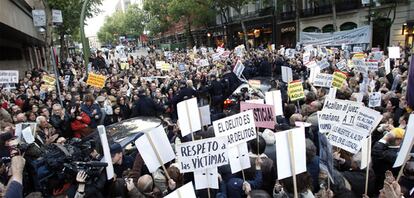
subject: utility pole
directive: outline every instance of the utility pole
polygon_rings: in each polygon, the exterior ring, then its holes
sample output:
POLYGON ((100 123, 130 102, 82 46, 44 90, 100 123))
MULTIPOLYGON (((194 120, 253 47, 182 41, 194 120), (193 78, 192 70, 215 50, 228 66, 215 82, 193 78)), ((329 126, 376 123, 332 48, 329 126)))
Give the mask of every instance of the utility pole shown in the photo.
POLYGON ((337 25, 337 21, 336 8, 336 4, 335 0, 331 0, 332 7, 333 21, 333 28, 334 32, 338 31, 337 25))
POLYGON ((296 43, 300 42, 300 16, 299 1, 297 0, 295 0, 295 7, 296 11, 295 9, 296 15, 296 29, 295 27, 296 31, 296 43))
POLYGON ((88 66, 89 62, 89 57, 90 51, 88 45, 89 47, 89 43, 87 43, 87 38, 86 40, 84 29, 85 13, 90 0, 85 0, 82 7, 80 19, 80 33, 83 50, 83 54, 84 62, 86 69, 86 74, 88 75, 89 70, 88 66))
POLYGON ((372 13, 372 8, 373 0, 370 0, 369 5, 368 21, 370 26, 370 29, 371 39, 368 47, 371 49, 372 48, 373 32, 373 28, 372 13))

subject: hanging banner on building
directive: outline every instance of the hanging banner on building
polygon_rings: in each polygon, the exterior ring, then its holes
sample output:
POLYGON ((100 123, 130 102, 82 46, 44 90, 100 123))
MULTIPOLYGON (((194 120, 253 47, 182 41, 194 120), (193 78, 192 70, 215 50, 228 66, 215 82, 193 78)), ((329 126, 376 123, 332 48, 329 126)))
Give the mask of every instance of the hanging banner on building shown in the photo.
POLYGON ((106 78, 105 76, 91 73, 89 73, 87 81, 87 85, 93 86, 99 88, 103 88, 105 85, 106 78))
POLYGON ((55 23, 63 23, 62 12, 61 10, 57 10, 53 9, 52 12, 52 22, 55 23))
POLYGON ((16 70, 0 70, 0 84, 1 84, 18 83, 19 79, 19 72, 16 70))
POLYGON ((288 89, 289 97, 291 101, 294 101, 305 98, 305 96, 302 83, 301 81, 293 81, 288 84, 288 89))
POLYGON ((192 172, 196 170, 202 170, 207 168, 216 167, 226 164, 228 164, 228 159, 226 147, 227 141, 226 137, 214 137, 216 138, 211 138, 195 141, 188 142, 176 145, 177 159, 178 159, 180 171, 181 173, 192 172))
POLYGON ((346 74, 342 72, 337 71, 333 73, 333 75, 332 86, 337 88, 340 89, 343 85, 343 84, 346 80, 347 79, 347 75, 346 74))
POLYGON ((46 26, 46 15, 44 10, 32 10, 32 12, 33 22, 35 27, 39 27, 46 26))
POLYGON ((300 32, 300 42, 304 45, 310 45, 331 46, 340 46, 343 44, 347 45, 352 44, 357 44, 370 43, 371 39, 371 30, 370 26, 363 26, 365 27, 357 28, 352 30, 342 31, 330 33, 318 33, 304 32, 300 32))
POLYGON ((261 127, 265 128, 274 129, 275 123, 274 107, 273 105, 259 104, 241 102, 240 105, 240 111, 242 112, 248 110, 253 110, 256 127, 261 127))
POLYGON ((221 119, 213 122, 214 131, 216 137, 220 137, 225 136, 227 137, 228 145, 230 147, 256 138, 256 132, 255 128, 254 115, 252 109, 247 111, 243 112, 230 116, 221 119))

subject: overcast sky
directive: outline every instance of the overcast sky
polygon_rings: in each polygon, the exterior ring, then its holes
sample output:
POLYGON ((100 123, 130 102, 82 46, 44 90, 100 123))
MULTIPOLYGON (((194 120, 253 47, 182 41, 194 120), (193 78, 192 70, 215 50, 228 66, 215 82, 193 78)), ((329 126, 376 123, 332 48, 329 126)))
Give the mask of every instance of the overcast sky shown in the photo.
POLYGON ((115 12, 115 6, 118 1, 119 0, 104 0, 100 8, 102 11, 102 12, 90 19, 86 20, 85 33, 86 37, 93 36, 97 33, 99 29, 104 23, 105 16, 109 16, 113 13, 115 12))

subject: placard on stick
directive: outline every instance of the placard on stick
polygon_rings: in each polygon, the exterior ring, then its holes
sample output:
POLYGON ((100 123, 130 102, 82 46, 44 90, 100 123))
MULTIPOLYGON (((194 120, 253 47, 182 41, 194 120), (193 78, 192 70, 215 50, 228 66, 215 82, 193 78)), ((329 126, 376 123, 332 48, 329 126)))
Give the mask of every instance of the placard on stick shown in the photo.
POLYGON ((306 151, 305 134, 304 127, 296 128, 289 130, 275 133, 276 145, 277 167, 278 180, 283 179, 292 176, 291 161, 291 156, 289 152, 293 147, 294 155, 294 160, 295 164, 293 165, 295 170, 294 174, 296 175, 306 171, 306 151), (289 132, 292 136, 293 141, 290 143, 288 139, 289 132))
POLYGON ((282 99, 280 90, 274 90, 276 91, 266 92, 265 94, 265 98, 266 104, 272 105, 274 106, 275 114, 276 116, 281 115, 283 115, 283 110, 282 99))
POLYGON ((143 159, 148 169, 151 173, 155 172, 159 167, 172 160, 175 159, 175 154, 171 146, 164 130, 162 125, 153 129, 149 132, 146 132, 134 142, 143 159))
POLYGON ((194 171, 195 188, 196 190, 210 188, 215 189, 219 189, 218 180, 218 172, 217 167, 213 167, 208 169, 198 170, 194 171))
POLYGON ((241 102, 240 105, 240 111, 242 112, 248 110, 253 110, 256 127, 260 127, 265 128, 274 129, 275 124, 275 120, 274 109, 273 105, 259 104, 241 102))
POLYGON ((194 187, 192 183, 193 182, 189 182, 178 189, 172 192, 166 196, 164 197, 167 198, 197 198, 194 191, 194 187))
POLYGON ((233 174, 245 169, 250 168, 251 164, 250 163, 250 159, 248 153, 248 149, 247 142, 243 142, 243 143, 237 145, 229 148, 228 150, 228 154, 230 166, 232 174, 233 174))
POLYGON ((0 70, 0 84, 7 84, 14 83, 18 83, 19 79, 19 71, 17 70, 0 70))
POLYGON ((210 106, 208 105, 206 105, 202 107, 199 107, 199 112, 201 113, 199 113, 201 117, 201 125, 203 126, 207 126, 211 124, 210 110, 210 106))
POLYGON ((338 88, 338 89, 342 88, 343 85, 347 78, 347 75, 345 73, 338 71, 334 72, 333 75, 332 86, 338 88))
POLYGON ((353 128, 338 124, 340 125, 338 125, 333 126, 327 137, 330 143, 334 146, 338 147, 347 151, 354 154, 358 152, 361 148, 361 145, 362 141, 365 137, 363 133, 359 131, 353 129, 353 128))
POLYGON ((226 147, 227 141, 226 137, 217 137, 188 142, 176 145, 177 157, 179 163, 180 173, 192 172, 196 170, 203 170, 208 168, 220 166, 228 163, 228 159, 226 147))
POLYGON ((103 125, 99 125, 97 128, 103 149, 104 156, 102 160, 108 164, 106 168, 107 180, 109 180, 113 178, 114 176, 114 172, 111 154, 110 151, 105 128, 103 125))
POLYGON ((87 85, 93 86, 99 88, 103 88, 105 85, 106 78, 105 76, 91 73, 89 73, 87 81, 87 85))
POLYGON ((369 105, 367 106, 372 107, 376 107, 381 106, 381 92, 373 92, 369 94, 369 105))
POLYGON ((288 89, 289 97, 291 101, 295 101, 300 99, 304 99, 305 97, 305 96, 302 83, 301 81, 293 81, 288 84, 288 89))
POLYGON ((413 134, 414 128, 414 114, 410 114, 405 134, 403 139, 403 143, 401 145, 400 150, 393 166, 393 168, 399 167, 406 163, 406 159, 407 161, 407 156, 411 153, 411 149, 413 145, 414 141, 414 132, 413 134))
POLYGON ((185 136, 196 131, 201 130, 201 123, 200 114, 198 110, 197 98, 192 98, 181 102, 177 104, 177 112, 178 114, 179 124, 182 136, 185 136))
POLYGON ((213 122, 214 131, 216 137, 221 137, 223 136, 227 137, 228 147, 231 147, 236 145, 256 138, 256 133, 254 117, 252 109, 247 111, 243 112, 230 116, 221 119, 213 122))

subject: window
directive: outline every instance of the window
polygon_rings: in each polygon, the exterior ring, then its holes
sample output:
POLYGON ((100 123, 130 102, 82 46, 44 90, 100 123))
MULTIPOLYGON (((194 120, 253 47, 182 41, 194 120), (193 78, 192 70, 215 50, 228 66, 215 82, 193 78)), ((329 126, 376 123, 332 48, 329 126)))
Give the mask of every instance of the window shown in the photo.
POLYGON ((357 28, 357 24, 356 24, 353 22, 347 22, 343 23, 340 27, 340 29, 341 31, 350 30, 357 28))
POLYGON ((320 32, 322 31, 318 28, 313 26, 310 26, 305 28, 304 27, 303 32, 320 32))

